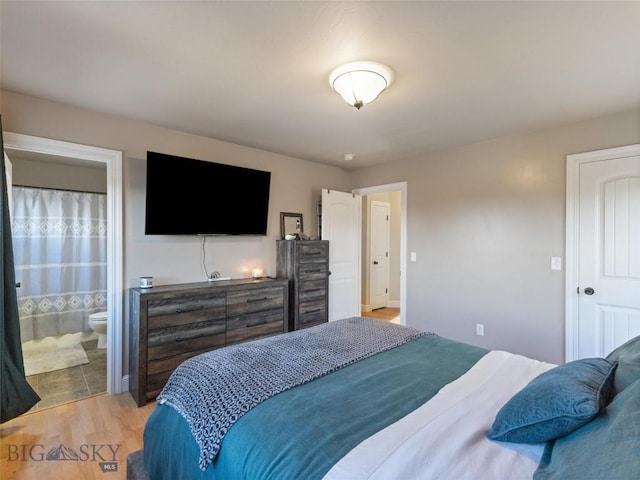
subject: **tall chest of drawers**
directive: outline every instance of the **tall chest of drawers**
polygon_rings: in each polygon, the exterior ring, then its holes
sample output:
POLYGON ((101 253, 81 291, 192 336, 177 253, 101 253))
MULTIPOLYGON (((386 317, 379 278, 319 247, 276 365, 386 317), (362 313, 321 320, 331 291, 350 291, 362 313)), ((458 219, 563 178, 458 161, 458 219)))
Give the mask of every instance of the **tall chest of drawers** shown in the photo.
POLYGON ((328 293, 329 289, 328 280, 330 274, 329 267, 329 242, 325 240, 312 241, 300 240, 277 240, 277 254, 276 269, 278 278, 289 278, 289 330, 296 330, 317 325, 328 321, 328 293))
POLYGON ((141 406, 159 394, 174 369, 186 359, 216 348, 285 332, 288 328, 288 281, 284 279, 244 279, 213 283, 207 282, 153 287, 148 289, 136 288, 130 289, 129 342, 129 390, 137 404, 141 406))

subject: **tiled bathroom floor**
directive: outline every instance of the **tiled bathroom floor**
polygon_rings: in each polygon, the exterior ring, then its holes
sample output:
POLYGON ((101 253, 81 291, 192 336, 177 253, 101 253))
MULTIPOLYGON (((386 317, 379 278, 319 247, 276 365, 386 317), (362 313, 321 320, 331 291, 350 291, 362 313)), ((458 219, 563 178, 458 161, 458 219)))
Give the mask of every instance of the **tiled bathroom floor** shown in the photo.
POLYGON ((42 399, 30 411, 35 411, 55 405, 101 393, 106 391, 106 349, 97 349, 97 340, 91 340, 82 343, 90 363, 61 370, 38 374, 26 377, 29 383, 42 399))

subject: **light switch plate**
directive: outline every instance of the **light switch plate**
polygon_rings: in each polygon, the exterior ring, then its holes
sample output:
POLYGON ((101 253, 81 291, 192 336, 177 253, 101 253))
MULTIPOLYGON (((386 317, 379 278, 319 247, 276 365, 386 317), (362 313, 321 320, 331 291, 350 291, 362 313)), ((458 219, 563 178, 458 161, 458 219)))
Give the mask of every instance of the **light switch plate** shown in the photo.
POLYGON ((562 261, 561 257, 551 257, 551 269, 554 270, 561 270, 562 268, 562 261))
POLYGON ((417 256, 416 252, 410 252, 410 261, 412 262, 416 262, 417 260, 417 256))

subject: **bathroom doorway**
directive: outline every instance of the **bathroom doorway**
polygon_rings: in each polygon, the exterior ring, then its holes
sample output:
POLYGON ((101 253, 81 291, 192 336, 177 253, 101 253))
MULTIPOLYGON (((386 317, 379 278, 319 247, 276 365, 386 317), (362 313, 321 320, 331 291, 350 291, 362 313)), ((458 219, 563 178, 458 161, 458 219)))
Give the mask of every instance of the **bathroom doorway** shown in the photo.
POLYGON ((100 393, 106 392, 107 379, 106 374, 107 357, 106 326, 107 298, 107 230, 106 168, 104 164, 88 163, 73 159, 59 159, 41 155, 15 153, 10 156, 13 167, 11 214, 18 301, 25 371, 28 381, 42 399, 34 408, 39 409, 100 393), (102 315, 103 321, 96 320, 102 315))
MULTIPOLYGON (((56 189, 61 191, 80 190, 106 198, 106 232, 104 232, 104 221, 94 222, 94 234, 96 228, 106 235, 106 260, 98 263, 106 263, 106 292, 76 295, 76 298, 63 298, 56 304, 50 300, 44 300, 44 307, 62 309, 67 301, 78 307, 91 307, 74 320, 82 324, 81 331, 75 332, 84 348, 88 362, 65 369, 56 370, 52 373, 53 379, 38 382, 36 390, 47 397, 58 396, 58 400, 67 401, 61 398, 61 385, 66 383, 68 387, 66 395, 73 391, 77 394, 93 394, 100 390, 118 394, 127 388, 122 377, 122 186, 122 153, 117 151, 19 134, 5 132, 5 152, 19 164, 25 156, 27 162, 46 162, 67 173, 59 175, 46 174, 47 182, 37 184, 42 189, 56 189), (108 306, 107 348, 97 348, 99 334, 87 327, 89 314, 107 311, 108 306), (99 188, 86 179, 97 176, 102 178, 99 188), (80 186, 61 183, 61 177, 80 183, 80 186)), ((69 338, 64 326, 57 332, 48 332, 38 324, 38 335, 45 333, 59 333, 50 336, 63 347, 77 343, 78 338, 69 338)), ((13 184, 22 183, 19 166, 13 165, 13 184)), ((81 223, 70 225, 70 229, 82 229, 81 223)), ((91 287, 87 290, 101 290, 91 287)), ((83 194, 69 193, 73 196, 83 194)))

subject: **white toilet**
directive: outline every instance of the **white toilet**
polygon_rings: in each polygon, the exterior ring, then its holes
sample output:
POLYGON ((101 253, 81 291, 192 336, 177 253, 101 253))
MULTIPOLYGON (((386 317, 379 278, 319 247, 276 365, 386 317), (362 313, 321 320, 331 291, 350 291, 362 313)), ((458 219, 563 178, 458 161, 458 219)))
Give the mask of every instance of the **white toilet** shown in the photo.
POLYGON ((107 319, 108 321, 107 311, 101 311, 89 315, 89 325, 94 332, 99 334, 97 348, 107 348, 107 319))

